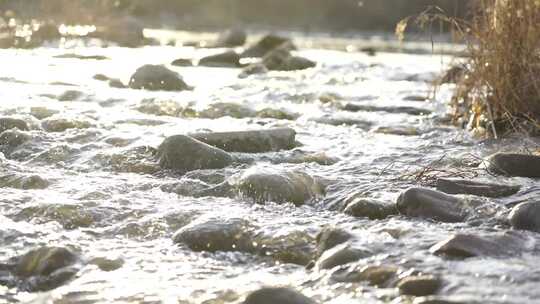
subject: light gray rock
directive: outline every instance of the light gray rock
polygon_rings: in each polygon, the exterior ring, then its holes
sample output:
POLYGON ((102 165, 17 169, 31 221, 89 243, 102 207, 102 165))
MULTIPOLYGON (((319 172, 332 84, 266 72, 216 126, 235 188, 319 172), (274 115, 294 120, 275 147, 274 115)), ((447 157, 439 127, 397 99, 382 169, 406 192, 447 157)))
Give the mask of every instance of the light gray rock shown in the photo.
POLYGON ((401 214, 409 216, 435 220, 443 222, 461 222, 465 220, 468 214, 462 206, 460 199, 440 192, 424 188, 410 188, 402 193, 399 197, 396 204, 397 209, 401 214))
POLYGON ((536 155, 519 154, 511 153, 497 153, 487 158, 488 170, 494 174, 512 176, 536 178, 540 178, 540 156, 536 155))
POLYGON ((283 150, 288 150, 294 148, 296 142, 295 139, 296 133, 293 129, 287 128, 277 128, 279 129, 257 130, 250 131, 228 132, 200 133, 188 134, 195 139, 228 152, 258 153, 269 152, 273 152, 283 150))
POLYGON ((513 208, 509 216, 509 220, 512 225, 515 229, 528 230, 536 232, 540 232, 540 201, 533 202, 525 202, 518 205, 513 208))
POLYGON ((447 179, 441 178, 437 180, 437 190, 441 191, 448 194, 468 194, 480 196, 496 198, 510 196, 518 192, 521 187, 517 185, 508 185, 485 183, 481 183, 473 181, 457 179, 447 179))

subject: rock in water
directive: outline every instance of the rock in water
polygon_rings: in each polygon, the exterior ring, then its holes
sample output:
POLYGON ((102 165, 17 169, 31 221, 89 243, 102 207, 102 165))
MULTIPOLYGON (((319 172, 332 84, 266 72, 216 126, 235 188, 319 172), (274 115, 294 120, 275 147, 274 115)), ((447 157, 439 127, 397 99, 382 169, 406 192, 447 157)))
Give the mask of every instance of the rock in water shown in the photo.
POLYGON ((426 275, 422 276, 410 276, 403 279, 397 284, 401 294, 407 295, 418 296, 426 296, 435 294, 440 288, 442 284, 441 280, 433 276, 426 275))
POLYGON ((431 247, 430 251, 435 254, 455 258, 484 257, 495 257, 508 256, 517 253, 526 249, 526 244, 527 240, 520 236, 510 232, 506 232, 506 233, 488 236, 480 236, 469 234, 457 234, 431 247))
POLYGON ((342 265, 358 261, 359 260, 371 256, 372 252, 364 248, 358 248, 354 247, 349 243, 343 243, 332 248, 324 252, 316 264, 319 269, 330 269, 342 265))
POLYGON ((136 71, 132 76, 129 82, 129 87, 133 89, 144 89, 154 91, 158 90, 169 91, 179 91, 191 89, 176 72, 172 71, 161 65, 144 65, 136 70, 136 71))
POLYGON ((26 122, 24 120, 15 118, 7 117, 4 117, 0 118, 0 133, 4 132, 4 131, 16 128, 22 131, 24 131, 28 130, 28 126, 26 122))
POLYGON ((245 31, 238 29, 231 29, 221 33, 218 37, 216 42, 211 46, 216 47, 236 47, 243 46, 246 42, 247 38, 247 34, 245 31))
POLYGON ((254 168, 246 172, 239 180, 236 185, 241 196, 251 199, 257 203, 273 202, 280 203, 291 202, 297 206, 302 205, 311 200, 324 195, 324 187, 319 181, 303 172, 295 171, 271 171, 263 169, 258 169, 254 168))
POLYGON ((226 152, 220 149, 211 146, 185 135, 177 135, 166 138, 158 149, 158 153, 159 163, 162 168, 178 170, 184 172, 203 169, 218 169, 226 167, 233 163, 233 157, 226 152))
POLYGON ((423 188, 410 188, 402 193, 399 197, 396 205, 399 212, 404 215, 423 218, 432 219, 443 222, 459 222, 464 221, 467 215, 461 204, 459 199, 441 192, 423 188))
POLYGON ((287 288, 276 288, 266 287, 253 292, 247 296, 243 304, 316 304, 315 301, 291 289, 287 288))
POLYGON ((190 134, 190 136, 200 141, 228 152, 259 153, 287 150, 294 148, 296 132, 292 129, 288 128, 279 128, 277 129, 233 132, 201 133, 190 134))
POLYGON ((324 252, 340 244, 344 243, 353 238, 351 234, 344 230, 338 228, 332 227, 325 227, 320 231, 316 237, 317 245, 317 256, 321 256, 324 252))
POLYGON ((248 77, 251 75, 264 74, 268 72, 268 70, 264 64, 262 63, 254 63, 244 68, 238 77, 243 79, 248 77))
POLYGON ((199 66, 214 67, 222 67, 231 68, 240 67, 240 55, 233 51, 227 51, 227 52, 211 56, 205 57, 199 60, 199 66))
POLYGON ((316 66, 316 63, 308 59, 296 56, 292 56, 289 50, 285 48, 279 47, 264 56, 262 62, 265 67, 269 70, 280 71, 288 71, 301 70, 311 68, 316 66))
POLYGON ((528 230, 536 232, 540 232, 540 201, 534 202, 528 202, 522 203, 514 207, 509 216, 510 222, 515 229, 528 230))
POLYGON ((252 243, 251 226, 249 222, 241 219, 223 219, 211 218, 207 219, 197 220, 178 230, 173 237, 173 242, 177 244, 184 244, 194 251, 207 251, 211 252, 220 251, 239 251, 250 252, 254 250, 252 243))
POLYGON ((505 153, 496 153, 488 158, 488 169, 491 173, 502 175, 523 177, 536 178, 540 178, 540 156, 523 154, 505 153))
POLYGON ((271 34, 264 37, 258 42, 243 52, 241 55, 242 58, 249 57, 263 57, 270 52, 275 49, 279 47, 290 50, 294 50, 296 48, 290 39, 275 35, 271 34))
POLYGON ((344 211, 347 214, 357 217, 366 217, 372 220, 380 219, 384 219, 389 216, 397 214, 397 211, 394 205, 389 204, 368 199, 356 198, 349 202, 344 211))
POLYGON ((510 196, 518 192, 521 187, 519 186, 496 184, 482 183, 471 181, 465 180, 449 179, 445 179, 441 178, 437 180, 437 190, 444 192, 448 194, 468 194, 480 196, 496 198, 510 196))

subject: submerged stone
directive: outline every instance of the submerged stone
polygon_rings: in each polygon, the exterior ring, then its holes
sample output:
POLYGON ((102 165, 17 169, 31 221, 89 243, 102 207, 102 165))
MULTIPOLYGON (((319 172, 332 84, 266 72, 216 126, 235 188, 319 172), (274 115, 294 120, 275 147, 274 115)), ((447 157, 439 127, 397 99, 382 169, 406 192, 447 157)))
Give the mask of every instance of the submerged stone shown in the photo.
POLYGON ((87 121, 80 120, 76 119, 60 118, 51 117, 46 119, 41 122, 41 125, 44 130, 48 132, 63 132, 69 129, 84 129, 89 128, 93 125, 87 121))
POLYGON ((428 115, 432 113, 430 110, 426 109, 408 106, 379 106, 359 104, 351 103, 347 103, 342 109, 346 111, 357 112, 361 111, 368 112, 381 112, 402 114, 417 115, 428 115))
POLYGON ((416 297, 424 296, 433 295, 441 288, 442 284, 441 280, 433 276, 427 275, 421 276, 410 276, 403 279, 398 283, 398 287, 401 294, 407 295, 418 296, 416 297))
POLYGON ((254 63, 245 67, 239 75, 239 78, 246 78, 251 75, 264 74, 266 74, 268 71, 267 67, 262 63, 254 63))
POLYGON ((229 132, 199 133, 188 135, 200 141, 228 152, 258 153, 269 152, 284 150, 288 150, 294 148, 296 142, 295 139, 296 132, 292 129, 288 128, 277 128, 279 129, 257 130, 249 131, 229 132))
POLYGON ((373 286, 382 287, 386 287, 387 284, 395 279, 399 271, 399 268, 394 266, 378 265, 371 265, 362 267, 357 266, 352 269, 347 269, 338 271, 332 274, 332 280, 339 282, 364 282, 364 281, 373 286))
POLYGON ((317 256, 321 256, 324 252, 340 244, 344 243, 353 238, 351 234, 344 230, 336 227, 327 226, 320 231, 316 237, 317 245, 317 256))
POLYGON ((200 59, 198 65, 200 66, 213 67, 217 67, 234 68, 240 66, 240 55, 233 51, 227 51, 227 52, 214 55, 206 57, 200 59))
POLYGON ((172 71, 161 65, 144 65, 136 70, 136 71, 132 76, 129 82, 129 87, 133 89, 142 89, 154 91, 160 90, 167 91, 179 91, 191 89, 183 80, 178 73, 172 71))
POLYGON ((18 258, 17 265, 15 269, 15 274, 21 277, 28 277, 41 275, 42 276, 50 275, 52 273, 64 267, 72 265, 77 261, 77 256, 69 249, 61 247, 41 247, 29 251, 24 255, 18 258))
POLYGON ((7 117, 1 117, 0 120, 0 133, 1 133, 7 130, 14 129, 19 129, 20 131, 24 131, 28 130, 28 126, 26 122, 24 120, 15 118, 7 117))
POLYGON ((540 178, 540 156, 535 155, 508 153, 497 153, 487 158, 488 166, 488 170, 494 174, 512 176, 536 178, 540 178))
POLYGON ((228 103, 220 102, 209 105, 204 111, 199 112, 197 116, 201 118, 216 119, 223 117, 231 117, 240 119, 244 118, 253 117, 257 114, 253 109, 243 105, 235 103, 228 103))
POLYGON ((204 169, 220 169, 228 166, 232 164, 234 160, 232 156, 226 152, 185 135, 175 135, 165 139, 158 149, 157 155, 159 159, 160 166, 165 169, 172 169, 186 172, 189 171, 204 169))
POLYGON ((511 224, 515 229, 526 230, 537 232, 540 232, 540 204, 539 200, 534 202, 525 202, 518 205, 513 208, 509 216, 509 220, 511 224))
POLYGON ((49 182, 41 177, 37 175, 27 175, 7 174, 9 175, 0 176, 0 187, 9 187, 13 188, 26 190, 35 189, 44 189, 49 186, 49 182))
POLYGON ((527 248, 526 243, 527 240, 516 234, 507 232, 505 233, 488 236, 481 236, 469 234, 457 234, 431 247, 430 251, 435 254, 455 258, 484 257, 494 257, 509 256, 520 252, 527 248))
POLYGON ((265 287, 249 294, 246 298, 243 304, 317 304, 314 300, 310 299, 298 292, 288 288, 279 287, 279 288, 265 287))
POLYGON ((320 269, 330 269, 342 265, 358 261, 359 260, 371 256, 372 252, 364 248, 355 248, 352 244, 347 242, 336 246, 324 252, 321 256, 317 262, 317 267, 320 269))
POLYGON ((345 213, 356 217, 366 217, 372 220, 380 219, 384 219, 389 216, 397 214, 397 211, 394 205, 381 202, 373 200, 360 198, 355 198, 350 201, 344 210, 345 213))
POLYGON ((173 242, 176 244, 184 244, 194 251, 207 251, 211 252, 220 251, 239 251, 250 252, 254 251, 251 230, 252 228, 250 223, 242 219, 235 218, 229 219, 215 218, 197 220, 179 229, 173 236, 173 242))
POLYGON ((297 171, 274 171, 252 169, 247 171, 239 180, 236 185, 241 196, 251 199, 257 203, 271 202, 282 203, 290 202, 297 206, 302 205, 311 200, 319 197, 324 194, 324 186, 316 179, 303 172, 297 171))
POLYGON ((441 178, 437 180, 437 190, 444 192, 448 194, 468 194, 480 196, 496 198, 510 196, 516 193, 520 190, 520 186, 484 183, 475 182, 475 181, 452 179, 447 179, 441 178))
POLYGON ((410 188, 402 193, 399 197, 396 204, 397 209, 401 214, 409 216, 435 220, 443 222, 461 222, 465 220, 467 215, 459 199, 453 196, 448 195, 444 193, 424 188, 410 188))

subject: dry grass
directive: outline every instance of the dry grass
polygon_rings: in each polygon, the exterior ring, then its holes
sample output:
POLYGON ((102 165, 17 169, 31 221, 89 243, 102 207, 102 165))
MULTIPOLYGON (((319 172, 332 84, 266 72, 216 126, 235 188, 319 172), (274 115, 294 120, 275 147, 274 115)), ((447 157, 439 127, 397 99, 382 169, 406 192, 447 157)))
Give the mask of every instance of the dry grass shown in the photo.
MULTIPOLYGON (((470 129, 497 137, 509 132, 516 132, 539 135, 540 131, 540 0, 475 0, 471 8, 473 14, 469 20, 458 20, 446 17, 440 10, 431 8, 415 19, 420 25, 432 25, 434 21, 449 23, 453 27, 456 37, 467 44, 468 58, 465 74, 458 82, 452 103, 456 123, 466 124, 470 129)), ((410 20, 406 19, 398 25, 397 30, 404 31, 404 24, 410 20)))

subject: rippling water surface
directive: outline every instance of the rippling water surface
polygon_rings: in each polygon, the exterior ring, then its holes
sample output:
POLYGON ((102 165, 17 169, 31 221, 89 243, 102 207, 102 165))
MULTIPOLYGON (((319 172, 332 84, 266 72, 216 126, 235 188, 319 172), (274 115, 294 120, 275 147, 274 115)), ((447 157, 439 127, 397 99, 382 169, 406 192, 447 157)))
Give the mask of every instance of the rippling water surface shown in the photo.
MULTIPOLYGON (((319 63, 316 68, 295 72, 272 72, 240 79, 238 69, 169 66, 170 61, 179 58, 196 58, 222 51, 160 46, 140 48, 42 48, 31 50, 1 50, 0 115, 23 118, 31 128, 24 133, 31 139, 9 157, 1 157, 2 175, 39 176, 49 184, 46 188, 25 190, 15 186, 0 187, 0 260, 6 260, 41 245, 57 245, 72 248, 86 260, 101 257, 120 261, 122 267, 108 273, 91 264, 83 266, 74 280, 59 288, 45 293, 30 293, 0 286, 0 302, 48 301, 58 303, 128 302, 133 303, 240 303, 247 293, 261 286, 290 286, 323 303, 408 303, 413 300, 401 297, 395 288, 375 288, 362 283, 340 283, 330 280, 331 270, 307 269, 303 266, 281 262, 275 258, 239 252, 199 253, 173 243, 171 237, 175 231, 200 217, 245 219, 252 224, 257 234, 266 236, 285 249, 308 255, 315 246, 315 236, 325 225, 335 225, 353 233, 363 245, 377 253, 360 261, 359 265, 395 265, 441 276, 446 283, 438 296, 470 303, 533 303, 540 298, 538 261, 539 253, 535 250, 509 258, 478 257, 464 261, 443 259, 428 252, 431 246, 456 232, 491 233, 508 228, 486 223, 443 224, 397 216, 381 220, 354 218, 333 209, 333 202, 353 193, 393 203, 401 191, 419 182, 407 176, 434 162, 451 171, 478 165, 480 158, 498 150, 518 150, 535 144, 527 141, 479 141, 462 131, 444 123, 447 119, 446 102, 451 94, 451 85, 441 87, 434 96, 429 83, 445 69, 450 58, 434 55, 379 54, 371 58, 363 53, 305 49, 297 53, 319 63), (324 180, 328 187, 324 197, 300 207, 289 204, 255 204, 241 198, 195 197, 162 191, 163 187, 186 177, 161 170, 151 153, 167 136, 202 131, 230 131, 260 129, 284 126, 293 128, 301 145, 297 150, 255 155, 255 163, 202 173, 207 180, 232 178, 251 168, 297 169, 324 180), (127 82, 135 69, 144 64, 164 64, 180 74, 195 90, 175 93, 111 88, 106 83, 92 78, 97 73, 127 82), (206 119, 184 114, 200 112, 217 103, 233 103, 251 110, 247 114, 206 119), (399 110, 347 112, 339 109, 345 103, 382 106, 388 109, 404 106, 429 110, 430 115, 412 115, 399 110), (252 113, 267 108, 282 110, 294 119, 259 118, 252 113), (107 56, 106 60, 78 60, 53 57, 67 53, 107 56), (327 161, 311 162, 309 157, 293 162, 273 161, 295 155, 315 155, 327 161)), ((523 231, 534 249, 540 237, 523 231)), ((533 187, 531 180, 516 178, 513 182, 533 187)), ((477 170, 480 179, 496 181, 494 177, 477 170)))

